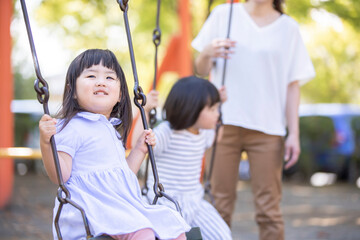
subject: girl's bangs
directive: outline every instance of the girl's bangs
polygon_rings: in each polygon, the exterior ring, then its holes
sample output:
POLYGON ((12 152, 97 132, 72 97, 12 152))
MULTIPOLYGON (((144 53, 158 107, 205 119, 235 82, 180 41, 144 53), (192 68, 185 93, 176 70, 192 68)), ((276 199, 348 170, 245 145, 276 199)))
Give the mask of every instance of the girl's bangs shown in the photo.
POLYGON ((81 62, 81 70, 83 70, 89 68, 94 65, 99 65, 100 63, 105 67, 106 67, 115 71, 117 70, 115 64, 116 60, 111 52, 109 51, 99 50, 95 49, 94 48, 93 53, 88 52, 88 54, 84 54, 83 58, 81 62))

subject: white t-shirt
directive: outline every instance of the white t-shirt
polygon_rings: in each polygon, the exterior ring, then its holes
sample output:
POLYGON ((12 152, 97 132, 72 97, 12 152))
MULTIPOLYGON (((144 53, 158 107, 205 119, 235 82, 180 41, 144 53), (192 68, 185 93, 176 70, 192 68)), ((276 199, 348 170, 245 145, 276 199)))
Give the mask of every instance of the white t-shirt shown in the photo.
MULTIPOLYGON (((315 76, 315 71, 300 34, 298 24, 288 15, 283 14, 275 21, 264 27, 258 27, 244 8, 242 3, 235 3, 233 6, 232 21, 230 33, 230 39, 236 41, 235 53, 231 54, 230 58, 227 62, 225 83, 228 99, 222 106, 223 123, 260 131, 268 134, 284 136, 286 132, 286 120, 285 116, 286 104, 286 96, 288 84, 298 80, 302 84, 315 76)), ((222 4, 215 8, 192 43, 193 47, 200 52, 215 38, 226 39, 227 32, 230 4, 222 4)), ((221 87, 224 59, 218 58, 211 72, 211 80, 217 87, 221 87)))

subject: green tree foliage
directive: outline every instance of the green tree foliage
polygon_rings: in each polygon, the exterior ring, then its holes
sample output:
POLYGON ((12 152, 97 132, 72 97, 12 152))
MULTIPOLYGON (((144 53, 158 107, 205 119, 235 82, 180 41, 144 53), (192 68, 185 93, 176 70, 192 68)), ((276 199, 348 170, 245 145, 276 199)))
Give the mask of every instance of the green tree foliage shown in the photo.
POLYGON ((352 27, 344 23, 344 28, 340 33, 334 29, 326 30, 326 33, 318 26, 312 26, 309 30, 312 38, 311 43, 308 43, 308 48, 312 58, 317 74, 316 78, 304 86, 302 90, 304 97, 311 102, 323 102, 360 103, 359 91, 360 81, 360 71, 358 66, 360 66, 360 43, 357 39, 360 37, 358 32, 353 31, 352 27))
POLYGON ((302 29, 307 33, 308 37, 307 46, 315 67, 317 73, 316 78, 302 88, 302 93, 307 102, 329 102, 352 103, 360 104, 359 90, 360 82, 360 73, 359 69, 360 63, 360 43, 359 39, 360 21, 360 1, 354 0, 311 0, 286 0, 286 11, 302 25, 302 29), (323 25, 328 20, 328 24, 323 25))
MULTIPOLYGON (((285 12, 298 21, 305 36, 306 43, 316 69, 317 77, 303 87, 302 92, 307 102, 346 102, 360 103, 358 95, 359 89, 360 74, 358 68, 360 61, 359 25, 360 19, 360 1, 356 0, 285 0, 285 12), (322 26, 321 18, 335 19, 340 28, 335 26, 322 26)), ((132 79, 132 74, 123 22, 122 12, 115 0, 43 0, 37 11, 37 20, 44 27, 52 29, 62 38, 66 48, 71 49, 78 52, 86 48, 109 48, 115 52, 123 66, 130 83, 132 79)), ((140 83, 145 86, 145 90, 151 84, 153 71, 154 47, 152 41, 152 31, 155 27, 156 7, 156 0, 130 0, 128 13, 130 22, 140 83)), ((163 56, 171 34, 177 32, 179 28, 177 13, 177 1, 173 0, 161 0, 161 9, 160 26, 163 34, 160 49, 159 60, 163 56)), ((191 2, 192 26, 193 36, 196 35, 207 16, 209 10, 226 0, 197 0, 191 2)))
MULTIPOLYGON (((58 32, 63 40, 66 47, 77 51, 89 48, 108 48, 115 52, 124 69, 131 87, 132 74, 123 17, 123 13, 115 0, 65 0, 61 1, 55 0, 43 0, 37 12, 37 20, 45 27, 49 27, 58 32)), ((154 52, 154 45, 152 41, 152 33, 156 23, 156 10, 157 6, 156 1, 142 1, 129 1, 129 7, 128 14, 138 70, 139 78, 141 82, 146 82, 146 87, 152 81, 154 52)), ((167 0, 163 0, 160 12, 160 26, 162 34, 162 44, 166 43, 171 33, 178 29, 178 24, 176 16, 177 8, 175 1, 167 0)), ((161 48, 159 53, 161 57, 164 53, 161 48)))

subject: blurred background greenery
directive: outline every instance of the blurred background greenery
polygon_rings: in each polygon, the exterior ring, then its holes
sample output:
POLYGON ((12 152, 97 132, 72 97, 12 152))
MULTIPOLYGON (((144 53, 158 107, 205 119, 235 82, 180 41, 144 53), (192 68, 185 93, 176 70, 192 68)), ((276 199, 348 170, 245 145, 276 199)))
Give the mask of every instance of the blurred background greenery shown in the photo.
MULTIPOLYGON (((297 20, 301 27, 303 37, 314 64, 317 73, 316 77, 302 88, 303 103, 317 103, 322 102, 353 103, 360 104, 360 39, 360 1, 356 0, 286 0, 285 12, 297 20)), ((35 6, 31 10, 31 23, 37 25, 39 29, 46 30, 48 35, 56 38, 62 51, 67 53, 63 60, 67 65, 78 53, 87 48, 109 48, 115 52, 126 73, 130 88, 132 84, 132 75, 123 23, 122 13, 115 0, 34 0, 27 3, 35 6)), ((152 31, 155 27, 156 7, 156 0, 134 0, 129 2, 129 15, 140 82, 144 89, 148 89, 152 81, 153 71, 154 47, 152 41, 152 31)), ((13 56, 13 63, 15 78, 15 99, 22 99, 35 98, 32 86, 34 77, 32 67, 32 62, 24 58, 24 52, 30 52, 28 45, 20 47, 17 43, 23 23, 19 1, 14 1, 14 22, 19 21, 12 29, 14 44, 14 52, 21 51, 13 56), (17 26, 20 30, 16 31, 17 26)), ((162 32, 162 41, 160 47, 159 58, 160 64, 172 34, 176 33, 179 29, 177 9, 181 1, 169 0, 161 0, 161 8, 160 25, 162 32)), ((190 0, 192 35, 196 35, 211 9, 225 0, 190 0)), ((164 86, 158 86, 162 97, 166 97, 168 89, 176 79, 176 75, 168 74, 161 79, 164 86)), ((39 39, 34 30, 34 38, 38 41, 37 50, 42 48, 41 42, 47 39, 39 39)), ((52 61, 47 60, 46 66, 51 65, 52 61)), ((53 55, 54 60, 60 56, 53 55)), ((42 59, 39 54, 40 64, 42 59)), ((53 74, 49 73, 50 79, 53 74)))
MULTIPOLYGON (((129 90, 134 86, 128 48, 124 26, 123 14, 115 0, 30 0, 27 4, 40 66, 44 77, 50 84, 50 101, 60 102, 67 67, 72 59, 87 48, 107 48, 115 52, 128 80, 129 90)), ((302 87, 302 103, 327 103, 360 104, 360 0, 285 0, 285 12, 294 18, 300 25, 303 38, 316 70, 316 77, 302 87)), ((146 93, 152 84, 154 71, 154 45, 152 41, 152 33, 156 23, 156 0, 130 0, 128 12, 140 84, 146 93)), ((12 62, 15 81, 15 99, 36 99, 33 83, 35 75, 19 0, 14 0, 14 15, 11 27, 13 42, 12 62)), ((322 117, 317 124, 311 119, 301 123, 303 158, 312 159, 303 162, 306 169, 316 169, 312 164, 314 157, 308 153, 317 143, 333 149, 333 141, 341 132, 334 130, 333 121, 322 117), (331 133, 331 137, 327 137, 329 144, 317 138, 307 141, 305 135, 325 136, 321 130, 323 126, 325 133, 331 133), (311 124, 304 123, 311 120, 311 124)), ((160 25, 162 33, 161 43, 159 49, 159 67, 163 59, 172 36, 179 34, 181 26, 178 14, 179 4, 185 3, 180 0, 161 0, 160 25)), ((15 146, 25 146, 38 147, 36 125, 41 112, 41 104, 34 104, 40 108, 40 113, 33 115, 19 113, 15 115, 15 146)), ((226 0, 189 0, 189 9, 191 17, 191 39, 195 37, 209 13, 216 6, 226 0)), ((162 76, 160 83, 157 87, 160 93, 160 103, 165 100, 169 90, 178 77, 176 73, 168 72, 162 76)), ((335 164, 336 169, 344 169, 335 164)), ((360 160, 354 162, 360 166, 360 160)), ((330 149, 322 152, 331 153, 330 149)), ((335 160, 336 163, 346 162, 335 160)), ((193 51, 193 58, 197 54, 193 51)), ((52 114, 55 110, 50 109, 52 114)))

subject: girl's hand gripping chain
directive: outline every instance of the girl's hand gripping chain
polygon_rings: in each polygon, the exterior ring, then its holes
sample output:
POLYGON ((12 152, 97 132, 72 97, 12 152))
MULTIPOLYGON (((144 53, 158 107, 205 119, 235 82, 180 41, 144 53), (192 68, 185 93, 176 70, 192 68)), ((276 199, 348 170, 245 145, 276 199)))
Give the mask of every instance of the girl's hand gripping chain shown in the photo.
POLYGON ((144 130, 143 134, 140 136, 136 143, 134 147, 134 149, 136 149, 140 151, 145 154, 148 152, 147 144, 152 145, 150 146, 154 147, 156 143, 155 139, 155 135, 152 130, 153 129, 147 129, 149 130, 144 130))
POLYGON ((227 95, 226 88, 225 86, 221 86, 218 91, 219 91, 220 99, 221 103, 225 103, 223 102, 227 101, 228 96, 227 95))
POLYGON ((40 142, 43 144, 50 144, 50 139, 56 132, 56 126, 57 120, 46 114, 44 114, 40 120, 39 122, 40 138, 40 142))

